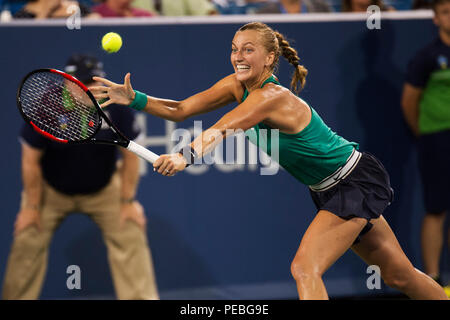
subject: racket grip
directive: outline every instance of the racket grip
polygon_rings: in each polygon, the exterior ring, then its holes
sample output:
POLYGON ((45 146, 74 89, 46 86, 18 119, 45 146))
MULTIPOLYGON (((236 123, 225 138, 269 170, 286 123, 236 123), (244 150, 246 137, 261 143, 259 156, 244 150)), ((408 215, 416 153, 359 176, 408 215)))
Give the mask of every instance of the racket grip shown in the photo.
POLYGON ((142 146, 132 141, 130 141, 126 149, 136 154, 142 158, 150 162, 150 163, 154 163, 159 157, 160 156, 154 153, 142 146))

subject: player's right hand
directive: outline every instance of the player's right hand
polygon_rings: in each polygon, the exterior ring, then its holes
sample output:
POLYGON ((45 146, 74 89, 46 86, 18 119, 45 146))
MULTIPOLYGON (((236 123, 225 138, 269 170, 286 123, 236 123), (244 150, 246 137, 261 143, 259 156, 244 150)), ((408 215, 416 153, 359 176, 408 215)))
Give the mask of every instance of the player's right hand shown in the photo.
POLYGON ((24 208, 19 211, 19 212, 16 218, 16 220, 14 226, 14 234, 15 236, 28 227, 35 225, 40 232, 41 230, 41 223, 40 214, 39 210, 34 209, 30 208, 24 208))
POLYGON ((117 84, 113 82, 103 78, 99 77, 93 77, 93 81, 94 80, 103 84, 103 86, 94 86, 90 87, 90 90, 93 94, 96 100, 99 101, 105 99, 109 99, 99 105, 103 108, 111 104, 130 105, 133 101, 135 97, 135 93, 131 85, 130 78, 130 73, 127 73, 124 79, 124 84, 117 84))
POLYGON ((187 165, 186 159, 179 153, 172 154, 162 154, 153 164, 154 170, 161 174, 165 176, 172 176, 181 171, 185 169, 187 165))

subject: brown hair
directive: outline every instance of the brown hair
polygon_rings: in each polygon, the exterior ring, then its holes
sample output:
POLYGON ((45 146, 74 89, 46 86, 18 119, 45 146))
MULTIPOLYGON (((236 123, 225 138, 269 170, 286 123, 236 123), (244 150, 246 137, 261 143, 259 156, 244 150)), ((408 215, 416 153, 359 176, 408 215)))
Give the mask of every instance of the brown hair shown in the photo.
POLYGON ((432 0, 431 3, 431 7, 434 11, 436 14, 437 7, 442 4, 449 2, 450 2, 450 0, 432 0))
POLYGON ((238 31, 255 30, 259 32, 262 36, 264 46, 268 52, 274 52, 275 56, 273 64, 270 67, 273 72, 276 69, 278 65, 280 55, 286 58, 290 64, 294 66, 295 70, 291 80, 291 90, 297 94, 304 86, 306 80, 305 79, 308 72, 304 66, 299 64, 300 59, 296 50, 290 46, 289 42, 285 39, 283 35, 261 22, 252 22, 241 27, 238 31), (298 82, 300 82, 300 89, 298 86, 298 82))

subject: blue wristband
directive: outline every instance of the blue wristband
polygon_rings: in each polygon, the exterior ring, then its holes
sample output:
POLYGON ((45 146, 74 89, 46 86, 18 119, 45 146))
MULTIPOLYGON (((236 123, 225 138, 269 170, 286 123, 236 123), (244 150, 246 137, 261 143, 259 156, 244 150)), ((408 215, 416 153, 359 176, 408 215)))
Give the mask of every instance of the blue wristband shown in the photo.
POLYGON ((147 103, 147 95, 143 93, 136 90, 134 90, 135 94, 135 97, 131 104, 130 103, 129 107, 139 111, 143 110, 146 107, 147 103))

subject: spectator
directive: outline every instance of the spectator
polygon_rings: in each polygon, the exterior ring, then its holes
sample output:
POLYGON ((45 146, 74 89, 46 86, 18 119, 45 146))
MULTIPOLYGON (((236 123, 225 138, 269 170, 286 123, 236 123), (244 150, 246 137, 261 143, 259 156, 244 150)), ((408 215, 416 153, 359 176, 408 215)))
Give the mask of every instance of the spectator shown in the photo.
MULTIPOLYGON (((134 153, 122 148, 106 145, 65 145, 46 139, 26 124, 21 130, 23 191, 21 205, 14 227, 14 238, 6 269, 3 285, 3 299, 37 299, 40 294, 47 266, 48 250, 53 234, 66 217, 73 212, 82 212, 89 216, 100 228, 108 253, 108 258, 116 294, 119 299, 158 299, 158 295, 146 233, 146 219, 142 206, 135 198, 139 177, 139 159, 134 153), (119 148, 122 155, 121 165, 116 167, 119 148)), ((83 55, 74 55, 69 59, 65 71, 73 74, 89 87, 96 84, 92 80, 92 76, 104 76, 102 65, 95 57, 83 55)), ((107 109, 112 120, 124 134, 133 139, 139 134, 134 124, 134 114, 122 107, 114 106, 107 109)), ((99 135, 111 135, 110 130, 100 130, 99 135)))
POLYGON ((145 10, 136 8, 131 5, 132 0, 103 0, 103 3, 93 7, 93 12, 100 14, 103 18, 116 17, 150 17, 155 15, 149 11, 145 10))
POLYGON ((94 18, 99 18, 99 15, 91 12, 87 6, 76 1, 60 0, 29 0, 27 4, 23 6, 20 10, 15 13, 13 17, 20 19, 36 19, 59 18, 66 18, 72 15, 74 11, 70 10, 71 6, 75 5, 80 8, 80 12, 82 17, 94 18))
POLYGON ((297 13, 320 12, 332 12, 331 8, 327 2, 323 0, 281 0, 276 3, 269 3, 260 9, 255 12, 259 14, 284 13, 293 14, 297 13))
POLYGON ((218 10, 220 14, 254 14, 257 10, 271 2, 278 2, 278 0, 212 0, 213 3, 218 10))
POLYGON ((372 5, 374 5, 378 6, 381 10, 382 11, 396 11, 393 7, 385 5, 382 0, 342 0, 342 6, 341 11, 344 12, 367 12, 367 8, 372 5))
POLYGON ((134 5, 132 6, 138 9, 142 9, 150 12, 155 15, 159 15, 161 14, 160 5, 161 0, 134 0, 132 4, 134 5))
POLYGON ((162 0, 162 14, 165 16, 201 16, 218 14, 218 12, 214 5, 208 0, 162 0))
POLYGON ((450 178, 450 88, 448 84, 450 53, 450 0, 433 0, 434 22, 439 28, 438 37, 416 53, 413 59, 409 62, 403 91, 402 104, 404 116, 413 133, 418 137, 418 150, 419 170, 422 178, 424 203, 426 212, 422 223, 421 238, 424 271, 439 283, 441 281, 439 263, 445 237, 445 218, 450 208, 449 196, 450 192, 449 182, 450 178))

